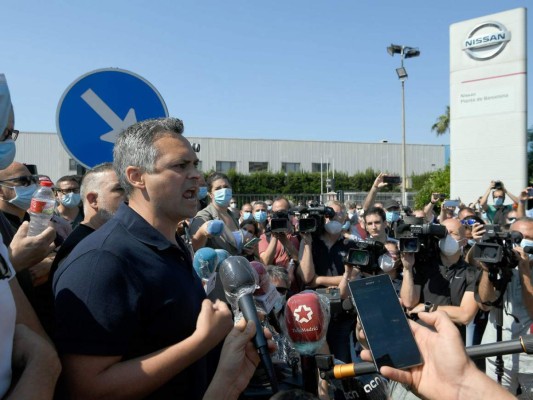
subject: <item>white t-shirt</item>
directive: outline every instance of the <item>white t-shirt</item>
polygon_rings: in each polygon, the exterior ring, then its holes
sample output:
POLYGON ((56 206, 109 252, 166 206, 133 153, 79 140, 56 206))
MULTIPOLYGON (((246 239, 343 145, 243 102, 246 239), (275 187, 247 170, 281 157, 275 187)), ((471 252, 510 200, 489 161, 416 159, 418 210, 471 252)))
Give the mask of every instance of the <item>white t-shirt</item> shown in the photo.
POLYGON ((5 261, 10 271, 10 278, 0 280, 0 398, 2 398, 9 389, 11 382, 11 364, 13 341, 16 317, 16 311, 15 304, 10 287, 9 281, 15 277, 15 272, 9 260, 7 247, 3 244, 1 234, 0 237, 0 254, 5 261))

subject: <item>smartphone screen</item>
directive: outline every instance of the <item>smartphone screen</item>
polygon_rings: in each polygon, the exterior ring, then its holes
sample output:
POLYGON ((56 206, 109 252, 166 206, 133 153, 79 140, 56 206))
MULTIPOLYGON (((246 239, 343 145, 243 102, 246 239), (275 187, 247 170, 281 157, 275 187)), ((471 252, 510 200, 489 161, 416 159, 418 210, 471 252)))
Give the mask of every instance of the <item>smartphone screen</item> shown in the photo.
POLYGON ((383 177, 383 181, 384 183, 393 184, 400 184, 401 182, 401 177, 399 176, 385 176, 383 177))
POLYGON ((422 359, 417 345, 389 276, 384 274, 349 282, 349 287, 354 300, 355 306, 377 369, 379 370, 381 366, 389 366, 400 369, 407 368, 422 364, 422 359))
POLYGON ((460 203, 460 201, 458 200, 446 200, 443 204, 444 207, 459 207, 460 203))
POLYGON ((254 237, 244 244, 244 247, 247 248, 253 247, 254 245, 260 241, 260 239, 256 237, 254 237))

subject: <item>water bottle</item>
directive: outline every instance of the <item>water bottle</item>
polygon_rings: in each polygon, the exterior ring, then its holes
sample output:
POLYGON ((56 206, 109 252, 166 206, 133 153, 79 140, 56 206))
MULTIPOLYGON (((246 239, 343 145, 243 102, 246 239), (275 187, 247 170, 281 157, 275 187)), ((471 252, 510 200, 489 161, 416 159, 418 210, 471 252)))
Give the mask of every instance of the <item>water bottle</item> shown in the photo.
POLYGON ((40 186, 33 194, 29 211, 30 217, 30 222, 28 232, 28 236, 36 236, 43 232, 48 226, 49 222, 52 218, 55 206, 55 197, 52 189, 53 183, 50 181, 41 181, 40 186))

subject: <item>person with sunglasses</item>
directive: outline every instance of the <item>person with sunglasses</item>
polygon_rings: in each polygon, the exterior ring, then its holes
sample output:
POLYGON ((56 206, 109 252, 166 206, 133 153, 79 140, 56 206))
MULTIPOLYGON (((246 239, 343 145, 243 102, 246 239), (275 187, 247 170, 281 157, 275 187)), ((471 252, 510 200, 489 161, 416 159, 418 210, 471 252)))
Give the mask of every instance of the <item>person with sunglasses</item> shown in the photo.
POLYGON ((55 189, 57 200, 57 214, 64 219, 70 222, 72 229, 75 229, 84 218, 83 210, 80 193, 80 177, 76 175, 68 175, 59 178, 55 185, 56 189, 55 189))

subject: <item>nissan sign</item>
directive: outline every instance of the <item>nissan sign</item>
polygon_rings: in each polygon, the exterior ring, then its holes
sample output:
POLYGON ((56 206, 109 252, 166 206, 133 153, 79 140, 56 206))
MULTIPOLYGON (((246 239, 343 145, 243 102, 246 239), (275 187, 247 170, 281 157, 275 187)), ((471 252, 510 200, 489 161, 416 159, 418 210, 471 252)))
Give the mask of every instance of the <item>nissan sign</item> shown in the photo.
POLYGON ((477 26, 471 30, 467 38, 464 42, 463 49, 473 60, 488 60, 493 58, 503 51, 506 45, 511 39, 511 32, 502 24, 498 22, 486 22, 477 26))

